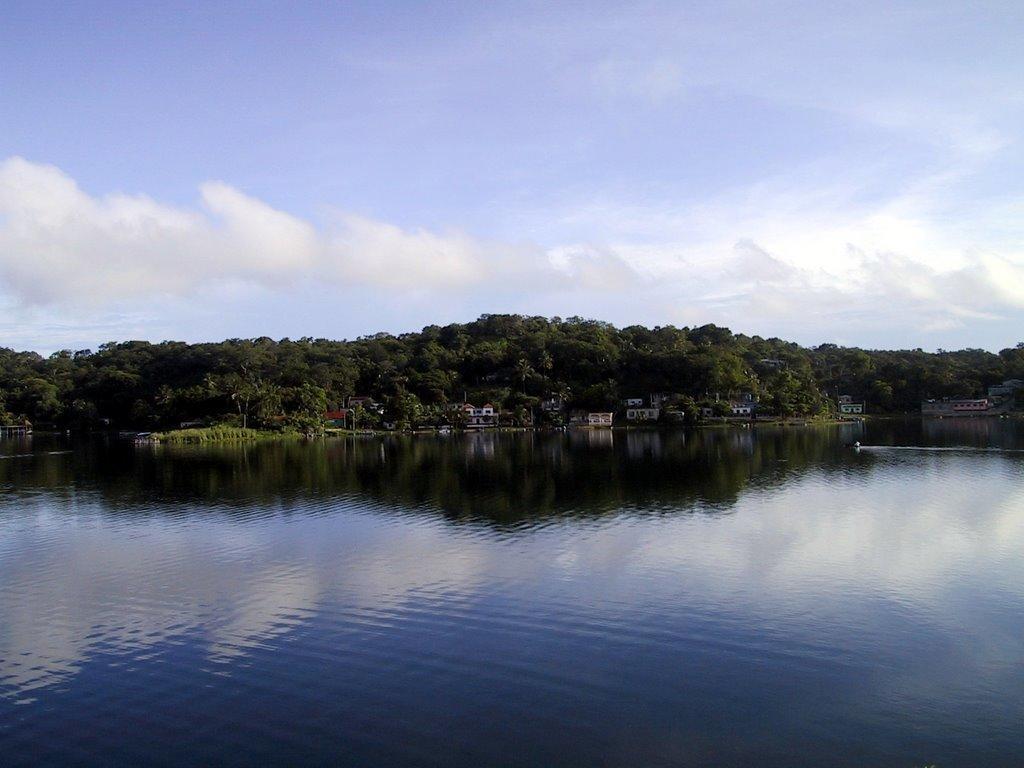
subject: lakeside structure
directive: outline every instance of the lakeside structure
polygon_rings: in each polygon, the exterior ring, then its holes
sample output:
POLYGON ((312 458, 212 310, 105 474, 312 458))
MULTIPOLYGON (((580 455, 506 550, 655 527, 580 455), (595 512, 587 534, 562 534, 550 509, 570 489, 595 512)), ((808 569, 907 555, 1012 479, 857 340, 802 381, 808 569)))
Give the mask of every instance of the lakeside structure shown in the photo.
POLYGON ((757 403, 752 400, 744 400, 729 403, 730 414, 735 417, 751 417, 755 415, 757 403))
POLYGON ((325 420, 328 427, 337 428, 347 428, 349 425, 349 419, 352 412, 351 409, 343 408, 342 409, 330 410, 325 413, 325 420))
POLYGON ((839 413, 842 415, 863 415, 866 411, 864 402, 855 402, 853 396, 847 394, 839 396, 838 405, 839 403, 839 413))
POLYGON ((988 396, 984 398, 949 398, 924 400, 921 404, 921 413, 925 416, 997 416, 1007 414, 1014 410, 1019 392, 1024 391, 1024 381, 1017 379, 1009 379, 1000 384, 988 387, 988 396))
POLYGON ((979 399, 947 399, 922 401, 921 412, 925 416, 984 415, 990 411, 990 401, 986 398, 979 399))
POLYGON ((1024 381, 1017 379, 1011 379, 1005 381, 1001 384, 988 387, 987 393, 989 399, 996 400, 1000 398, 1014 398, 1018 390, 1024 389, 1024 381))
POLYGON ((459 406, 465 419, 465 426, 469 429, 479 429, 495 427, 499 425, 499 414, 491 403, 487 403, 480 407, 477 407, 469 403, 465 403, 459 406))
POLYGON ((635 406, 626 408, 625 415, 627 422, 653 422, 657 421, 661 413, 660 408, 652 407, 635 406))

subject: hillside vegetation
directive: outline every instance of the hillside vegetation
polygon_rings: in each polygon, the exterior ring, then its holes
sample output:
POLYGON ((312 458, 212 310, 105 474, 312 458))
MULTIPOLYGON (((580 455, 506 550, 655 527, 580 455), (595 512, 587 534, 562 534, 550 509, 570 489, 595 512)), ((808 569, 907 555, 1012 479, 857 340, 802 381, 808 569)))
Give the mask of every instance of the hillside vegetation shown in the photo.
POLYGON ((915 412, 923 398, 982 395, 986 386, 1009 378, 1024 378, 1024 344, 996 353, 975 349, 929 353, 921 350, 877 351, 826 345, 809 348, 774 338, 749 337, 712 325, 691 328, 630 326, 622 329, 594 320, 486 315, 470 323, 434 326, 402 335, 379 334, 350 341, 256 338, 197 344, 133 341, 103 344, 98 350, 62 351, 48 357, 0 348, 0 419, 75 428, 163 429, 186 422, 305 431, 322 427, 324 411, 344 405, 349 395, 372 395, 384 408, 365 417, 406 424, 439 422, 452 402, 491 402, 519 420, 534 412, 543 397, 560 396, 569 408, 611 410, 623 397, 645 397, 654 392, 676 393, 676 407, 691 414, 698 404, 753 394, 767 411, 780 416, 827 414, 840 392, 867 402, 869 412, 915 412))

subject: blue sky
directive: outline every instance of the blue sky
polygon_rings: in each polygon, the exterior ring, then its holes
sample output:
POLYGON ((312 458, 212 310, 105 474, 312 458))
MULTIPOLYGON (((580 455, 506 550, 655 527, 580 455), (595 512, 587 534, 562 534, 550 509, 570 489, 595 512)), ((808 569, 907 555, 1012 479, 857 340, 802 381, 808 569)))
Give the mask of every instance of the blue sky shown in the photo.
POLYGON ((0 345, 46 351, 128 338, 204 340, 235 336, 345 337, 473 318, 484 311, 593 316, 622 324, 723 324, 742 332, 879 347, 1007 347, 1024 338, 1024 152, 1024 7, 1019 3, 463 3, 21 3, 8 0, 0 39, 0 345))

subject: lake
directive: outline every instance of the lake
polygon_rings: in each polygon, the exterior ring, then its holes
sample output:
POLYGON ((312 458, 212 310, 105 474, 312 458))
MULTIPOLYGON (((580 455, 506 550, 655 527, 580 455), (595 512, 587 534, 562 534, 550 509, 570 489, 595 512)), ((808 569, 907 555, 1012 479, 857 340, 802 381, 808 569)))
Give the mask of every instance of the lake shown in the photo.
POLYGON ((39 435, 0 442, 0 761, 14 765, 705 766, 1019 766, 1024 764, 1024 421, 873 421, 833 427, 626 431, 357 438, 177 448, 39 435))

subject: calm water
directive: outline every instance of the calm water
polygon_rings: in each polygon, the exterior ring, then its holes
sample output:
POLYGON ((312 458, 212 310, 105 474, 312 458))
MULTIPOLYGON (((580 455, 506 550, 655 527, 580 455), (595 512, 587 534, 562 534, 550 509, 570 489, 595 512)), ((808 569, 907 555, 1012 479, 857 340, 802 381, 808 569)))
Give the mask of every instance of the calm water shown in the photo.
POLYGON ((650 431, 357 440, 192 449, 147 448, 97 440, 68 444, 46 437, 0 443, 0 621, 0 764, 62 765, 816 766, 1022 766, 1024 755, 1024 422, 882 422, 861 427, 659 433, 650 431), (844 448, 852 440, 879 446, 930 446, 942 449, 844 448))

